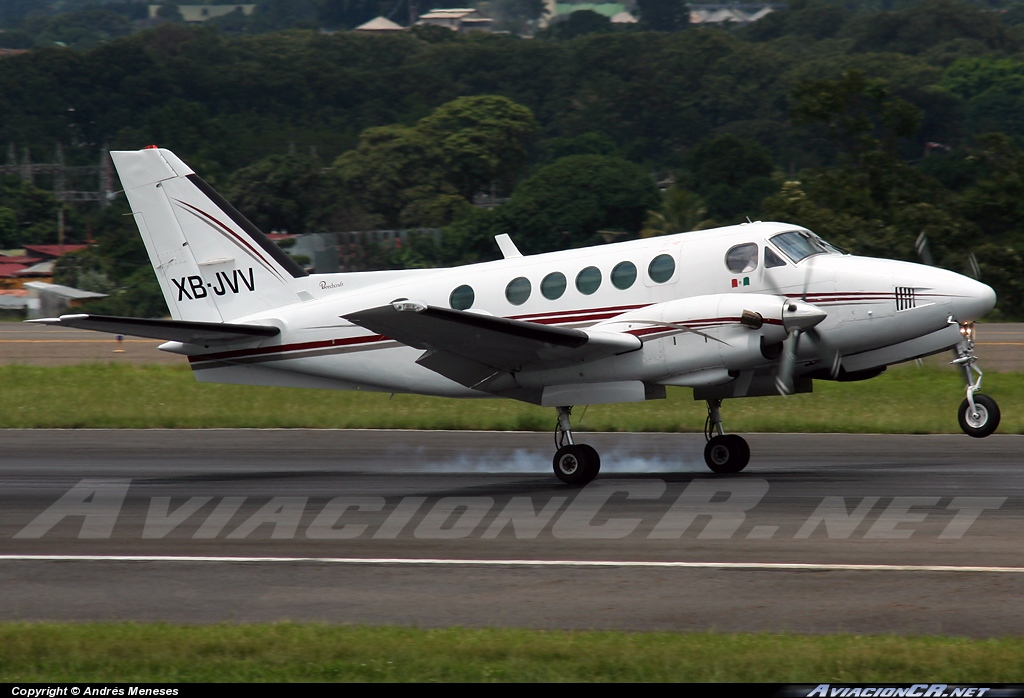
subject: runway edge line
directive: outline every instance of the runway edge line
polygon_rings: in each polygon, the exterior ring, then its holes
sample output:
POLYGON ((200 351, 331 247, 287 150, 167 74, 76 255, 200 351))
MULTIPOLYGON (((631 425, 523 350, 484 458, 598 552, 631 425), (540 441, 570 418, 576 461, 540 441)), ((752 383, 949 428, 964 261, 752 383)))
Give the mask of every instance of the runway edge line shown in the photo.
POLYGON ((71 562, 163 562, 196 563, 292 563, 463 566, 610 567, 704 569, 843 571, 892 571, 1002 573, 1024 573, 1024 567, 994 566, 916 565, 805 563, 709 562, 659 561, 491 559, 429 558, 342 558, 320 557, 249 557, 227 556, 172 556, 0 555, 0 562, 30 561, 71 562))

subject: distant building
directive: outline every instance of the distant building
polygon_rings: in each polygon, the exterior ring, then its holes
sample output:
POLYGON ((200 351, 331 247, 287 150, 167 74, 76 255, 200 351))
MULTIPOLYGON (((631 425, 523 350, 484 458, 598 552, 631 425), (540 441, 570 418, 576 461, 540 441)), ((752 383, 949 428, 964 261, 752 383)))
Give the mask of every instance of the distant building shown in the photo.
POLYGON ((85 300, 106 297, 106 294, 85 291, 66 286, 42 282, 26 282, 25 287, 28 291, 27 311, 28 319, 34 319, 59 316, 69 309, 80 306, 85 300))
POLYGON ((65 244, 63 245, 55 244, 49 245, 24 245, 23 247, 26 253, 32 253, 34 257, 44 260, 52 260, 69 253, 81 251, 87 248, 88 244, 65 244))
POLYGON ((458 32, 481 31, 491 32, 493 20, 484 16, 477 10, 470 8, 449 8, 447 9, 432 9, 428 12, 420 16, 416 23, 418 25, 426 25, 441 26, 458 32))
POLYGON ((774 11, 773 6, 765 4, 690 4, 690 24, 701 25, 707 25, 727 23, 742 24, 748 24, 760 19, 774 11))
MULTIPOLYGON (((178 9, 184 21, 188 23, 200 23, 212 19, 230 14, 239 9, 246 16, 251 16, 257 4, 227 4, 225 5, 178 5, 178 9)), ((161 5, 149 5, 149 19, 156 19, 161 5)))
POLYGON ((64 254, 79 251, 89 246, 83 244, 67 245, 24 245, 23 254, 5 255, 0 255, 0 289, 19 289, 24 287, 26 281, 34 280, 39 281, 52 281, 55 260, 64 254))
POLYGON ((556 11, 550 16, 565 16, 577 11, 588 10, 602 15, 610 19, 622 14, 629 14, 626 10, 625 5, 621 3, 612 3, 608 2, 604 3, 579 2, 570 3, 559 2, 554 5, 556 11))
POLYGON ((379 16, 355 28, 355 31, 375 33, 390 33, 404 31, 405 28, 382 16, 379 16))
POLYGON ((29 292, 24 289, 0 289, 0 317, 23 317, 28 304, 29 296, 29 292))
POLYGON ((52 281, 54 272, 55 260, 49 260, 37 263, 15 272, 13 276, 19 279, 31 279, 47 281, 52 281))
MULTIPOLYGON (((688 4, 690 12, 689 24, 700 25, 711 25, 725 23, 746 24, 756 21, 773 12, 775 6, 764 3, 749 3, 693 4, 688 4)), ((626 4, 609 2, 567 2, 555 0, 545 0, 546 13, 540 23, 541 27, 548 26, 554 18, 567 15, 580 10, 589 10, 606 16, 615 24, 631 24, 639 22, 643 18, 632 15, 626 8, 626 4)))

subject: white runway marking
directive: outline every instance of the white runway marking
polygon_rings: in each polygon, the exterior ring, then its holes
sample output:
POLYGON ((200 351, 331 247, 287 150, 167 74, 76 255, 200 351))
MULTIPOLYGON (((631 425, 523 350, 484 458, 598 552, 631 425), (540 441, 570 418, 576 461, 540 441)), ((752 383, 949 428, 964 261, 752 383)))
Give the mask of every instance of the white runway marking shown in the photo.
POLYGON ((554 567, 600 567, 730 569, 751 570, 862 571, 957 572, 986 573, 1024 573, 1024 567, 987 566, 923 565, 801 563, 713 562, 655 561, 571 560, 483 559, 395 558, 328 558, 306 557, 215 557, 193 556, 98 556, 46 555, 0 555, 0 561, 120 562, 255 563, 301 563, 398 565, 473 566, 554 567))

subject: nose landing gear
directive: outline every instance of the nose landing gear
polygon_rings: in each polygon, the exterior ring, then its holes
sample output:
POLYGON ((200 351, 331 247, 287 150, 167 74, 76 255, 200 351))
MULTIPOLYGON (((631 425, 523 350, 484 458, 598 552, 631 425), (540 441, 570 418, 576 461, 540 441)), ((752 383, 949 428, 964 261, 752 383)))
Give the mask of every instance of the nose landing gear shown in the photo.
MULTIPOLYGON (((961 429, 971 437, 982 438, 994 433, 999 424, 1001 415, 997 403, 991 397, 977 392, 981 386, 983 372, 976 366, 977 358, 974 354, 974 323, 960 324, 960 331, 964 339, 955 349, 957 356, 951 363, 960 366, 964 371, 966 382, 966 397, 961 404, 958 411, 958 419, 961 429)), ((951 318, 950 322, 956 322, 951 318)))
POLYGON ((585 444, 575 444, 572 435, 570 417, 572 406, 558 407, 558 420, 555 432, 555 441, 557 449, 553 459, 553 468, 555 476, 565 484, 574 485, 585 485, 596 477, 600 469, 600 457, 597 451, 592 446, 585 444))

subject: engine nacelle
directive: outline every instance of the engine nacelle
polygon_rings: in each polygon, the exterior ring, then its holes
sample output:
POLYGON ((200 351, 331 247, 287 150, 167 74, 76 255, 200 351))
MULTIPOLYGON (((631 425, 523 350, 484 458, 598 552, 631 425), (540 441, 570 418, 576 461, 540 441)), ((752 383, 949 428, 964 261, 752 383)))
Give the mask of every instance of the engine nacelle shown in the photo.
POLYGON ((685 379, 666 381, 675 384, 705 384, 726 380, 728 372, 753 368, 772 363, 777 354, 772 353, 793 329, 808 329, 824 319, 825 311, 804 302, 773 295, 728 293, 685 298, 645 307, 622 315, 591 328, 595 330, 630 333, 644 341, 643 356, 645 365, 650 368, 658 367, 657 373, 668 377, 690 373, 693 381, 685 379), (714 375, 708 372, 717 369, 714 375))

